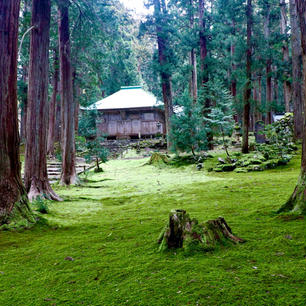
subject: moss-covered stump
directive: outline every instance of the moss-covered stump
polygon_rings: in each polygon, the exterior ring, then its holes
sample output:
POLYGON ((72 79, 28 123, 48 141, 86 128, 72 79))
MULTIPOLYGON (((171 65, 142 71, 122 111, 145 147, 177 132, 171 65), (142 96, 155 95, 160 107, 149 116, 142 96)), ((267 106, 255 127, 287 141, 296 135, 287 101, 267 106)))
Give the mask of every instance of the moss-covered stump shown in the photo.
POLYGON ((150 165, 164 165, 169 163, 169 159, 168 159, 167 155, 159 152, 154 152, 151 156, 149 161, 145 164, 150 165))
POLYGON ((223 217, 218 218, 213 220, 209 220, 203 223, 199 223, 197 219, 191 219, 185 210, 171 210, 169 217, 169 222, 165 228, 161 233, 158 240, 160 246, 159 250, 177 248, 183 248, 189 250, 212 250, 221 245, 226 245, 228 242, 236 244, 245 242, 246 241, 232 234, 232 231, 223 217))

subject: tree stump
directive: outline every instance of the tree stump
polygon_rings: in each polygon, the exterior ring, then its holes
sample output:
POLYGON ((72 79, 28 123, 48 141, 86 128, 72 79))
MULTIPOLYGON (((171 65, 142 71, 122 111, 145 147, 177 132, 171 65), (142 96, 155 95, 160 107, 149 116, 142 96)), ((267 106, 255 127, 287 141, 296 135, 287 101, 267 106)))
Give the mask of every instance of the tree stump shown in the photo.
POLYGON ((245 242, 245 240, 238 237, 233 234, 231 229, 223 217, 218 218, 213 220, 209 220, 203 223, 199 223, 197 219, 191 219, 185 210, 179 210, 171 210, 169 217, 169 222, 165 228, 161 233, 157 242, 160 244, 160 250, 167 248, 169 249, 176 248, 196 249, 207 250, 213 250, 219 245, 224 245, 228 242, 236 244, 245 242))
POLYGON ((166 154, 160 153, 158 152, 154 152, 151 156, 149 161, 145 164, 150 165, 163 165, 169 163, 169 160, 166 154))

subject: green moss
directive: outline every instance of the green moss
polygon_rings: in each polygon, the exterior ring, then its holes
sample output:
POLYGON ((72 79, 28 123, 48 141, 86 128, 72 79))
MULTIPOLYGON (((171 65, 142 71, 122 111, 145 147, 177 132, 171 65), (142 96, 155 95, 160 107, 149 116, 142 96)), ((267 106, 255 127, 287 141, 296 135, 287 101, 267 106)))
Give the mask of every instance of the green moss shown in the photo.
POLYGON ((275 216, 274 212, 284 203, 293 192, 300 170, 300 156, 296 156, 286 166, 263 172, 239 173, 210 173, 199 171, 192 165, 183 168, 142 166, 148 160, 115 160, 105 164, 103 173, 93 174, 87 184, 70 188, 56 187, 56 191, 66 201, 49 204, 48 227, 40 225, 23 232, 0 232, 0 305, 60 305, 67 306, 86 305, 129 306, 202 305, 280 306, 304 305, 306 272, 304 243, 305 223, 304 219, 285 220, 275 216), (174 208, 183 208, 199 220, 213 219, 222 215, 240 236, 247 239, 248 243, 229 248, 220 247, 212 252, 194 252, 186 257, 186 252, 174 251, 159 253, 156 239, 168 219, 168 212, 174 208), (74 261, 64 260, 70 256, 74 261))

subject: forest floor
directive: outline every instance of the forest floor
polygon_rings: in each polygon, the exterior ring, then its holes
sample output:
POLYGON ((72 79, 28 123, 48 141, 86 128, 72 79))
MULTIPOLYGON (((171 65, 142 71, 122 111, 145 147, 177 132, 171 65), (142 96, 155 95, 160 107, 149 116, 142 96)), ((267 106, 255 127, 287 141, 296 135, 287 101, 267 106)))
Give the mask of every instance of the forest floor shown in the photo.
POLYGON ((306 272, 305 257, 305 219, 292 215, 277 216, 275 212, 287 199, 295 186, 299 172, 300 157, 296 156, 287 166, 263 172, 241 173, 208 173, 204 170, 198 172, 194 165, 179 167, 166 167, 143 166, 147 159, 135 160, 113 160, 104 165, 105 173, 89 175, 86 185, 69 188, 55 187, 56 191, 64 198, 65 202, 49 204, 49 214, 43 216, 48 220, 48 225, 37 225, 32 230, 0 232, 0 306, 63 305, 109 306, 134 305, 140 306, 201 305, 256 305, 279 306, 283 305, 300 306, 305 305, 306 272), (168 218, 169 211, 174 208, 186 209, 191 216, 203 221, 220 216, 224 217, 236 235, 247 240, 246 244, 223 247, 213 252, 188 254, 181 250, 158 253, 157 239, 168 218))

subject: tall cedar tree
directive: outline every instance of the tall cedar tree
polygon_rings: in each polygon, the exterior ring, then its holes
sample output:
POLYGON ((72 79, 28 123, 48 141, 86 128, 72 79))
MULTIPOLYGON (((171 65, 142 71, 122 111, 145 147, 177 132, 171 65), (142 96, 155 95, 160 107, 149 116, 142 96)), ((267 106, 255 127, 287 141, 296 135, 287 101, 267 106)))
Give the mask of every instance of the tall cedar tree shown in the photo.
POLYGON ((302 63, 302 57, 301 36, 298 21, 297 10, 295 0, 290 0, 290 17, 291 31, 292 69, 292 97, 294 112, 294 134, 296 139, 302 139, 303 133, 303 94, 304 88, 302 85, 302 69, 301 71, 302 63))
POLYGON ((61 87, 60 85, 61 99, 61 134, 62 156, 62 170, 60 182, 63 185, 78 184, 79 180, 76 173, 75 135, 75 107, 73 97, 73 84, 72 77, 71 54, 70 40, 69 19, 69 0, 59 0, 58 3, 59 18, 58 22, 59 36, 60 70, 60 79, 61 87))
POLYGON ((20 5, 20 1, 16 0, 1 0, 0 3, 0 68, 0 225, 7 223, 12 216, 14 210, 18 210, 26 215, 30 212, 27 195, 22 183, 21 174, 21 168, 19 148, 20 142, 18 131, 17 93, 17 50, 18 22, 20 5))
MULTIPOLYGON (((301 213, 306 215, 306 138, 305 129, 306 115, 304 112, 304 120, 303 143, 302 152, 301 171, 299 179, 297 184, 293 193, 289 199, 279 210, 279 212, 288 211, 292 211, 301 213)), ((302 55, 303 63, 303 78, 304 86, 306 86, 306 2, 303 0, 296 0, 297 10, 299 18, 301 34, 302 55)), ((306 91, 304 91, 303 101, 304 105, 304 109, 306 109, 306 91)))
POLYGON ((49 108, 48 103, 48 83, 49 65, 48 61, 49 55, 50 11, 51 7, 50 0, 33 0, 32 5, 32 17, 31 24, 36 27, 31 31, 30 48, 29 80, 28 91, 27 115, 26 132, 25 171, 24 176, 25 187, 30 201, 38 197, 45 198, 52 200, 60 200, 51 187, 48 179, 47 168, 47 142, 48 112, 49 108))
POLYGON ((249 151, 249 146, 248 142, 249 138, 249 133, 250 111, 251 85, 252 69, 252 25, 253 21, 252 14, 252 0, 248 0, 246 9, 247 25, 247 43, 246 66, 246 78, 247 78, 244 91, 244 96, 243 119, 243 129, 242 152, 247 154, 249 151))
POLYGON ((171 77, 171 73, 169 70, 169 44, 167 32, 165 28, 167 20, 167 10, 165 0, 154 0, 154 13, 156 28, 157 39, 158 49, 159 63, 161 67, 160 69, 160 73, 162 85, 162 91, 164 103, 165 113, 165 118, 167 138, 167 144, 168 150, 170 147, 169 137, 171 129, 171 121, 170 119, 173 114, 172 90, 171 77))

